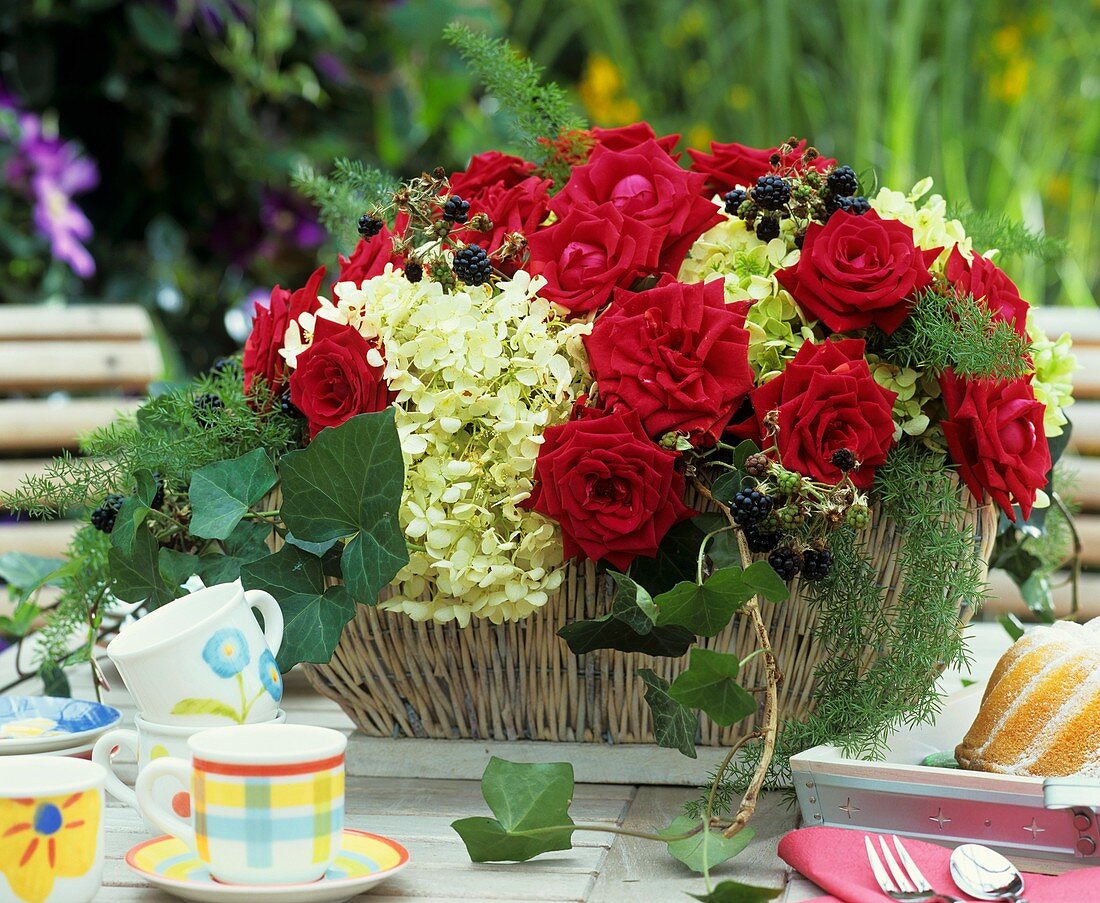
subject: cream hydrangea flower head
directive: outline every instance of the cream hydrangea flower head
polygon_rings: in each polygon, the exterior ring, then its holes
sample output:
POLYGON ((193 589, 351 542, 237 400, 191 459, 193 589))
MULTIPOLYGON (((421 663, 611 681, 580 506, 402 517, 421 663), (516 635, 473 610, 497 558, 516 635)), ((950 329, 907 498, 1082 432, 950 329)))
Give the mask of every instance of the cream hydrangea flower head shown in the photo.
POLYGON ((1027 331, 1032 344, 1031 353, 1035 372, 1032 385, 1036 398, 1045 405, 1044 427, 1047 437, 1060 436, 1068 419, 1063 410, 1074 403, 1072 392, 1072 375, 1080 367, 1076 357, 1072 352, 1072 340, 1069 333, 1065 333, 1055 340, 1051 340, 1035 321, 1033 309, 1028 312, 1027 331))
POLYGON ((957 245, 968 259, 974 249, 961 221, 948 218, 946 201, 940 194, 927 195, 933 185, 932 178, 925 178, 917 183, 909 193, 883 188, 869 201, 871 206, 881 217, 900 221, 914 229, 914 242, 922 249, 943 248, 943 252, 932 266, 933 271, 941 272, 952 249, 957 245))
MULTIPOLYGON (((536 294, 544 281, 520 271, 509 281, 447 293, 432 279, 410 284, 401 271, 388 266, 385 273, 361 283, 337 283, 334 302, 324 300, 316 315, 352 325, 366 337, 380 339, 385 358, 385 377, 395 395, 396 420, 405 460, 406 476, 400 520, 410 552, 410 563, 397 574, 382 608, 404 612, 416 620, 455 621, 465 627, 474 616, 497 622, 520 619, 546 603, 560 586, 564 576, 560 530, 553 521, 518 506, 531 491, 534 467, 545 427, 567 420, 571 406, 585 385, 577 335, 591 327, 567 322, 553 314, 549 303, 536 294)), ((312 321, 291 324, 286 345, 288 365, 309 344, 312 321)))

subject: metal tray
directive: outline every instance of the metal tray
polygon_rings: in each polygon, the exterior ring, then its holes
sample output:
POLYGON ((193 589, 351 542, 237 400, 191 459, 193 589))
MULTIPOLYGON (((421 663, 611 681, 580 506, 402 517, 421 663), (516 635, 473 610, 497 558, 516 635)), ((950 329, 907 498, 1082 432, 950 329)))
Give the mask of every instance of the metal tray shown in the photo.
POLYGON ((1074 778, 1048 779, 1000 775, 919 765, 931 753, 953 751, 976 716, 985 684, 973 685, 947 698, 937 724, 901 730, 891 736, 885 759, 869 761, 847 758, 841 750, 830 746, 817 746, 791 758, 792 777, 804 823, 897 834, 952 846, 974 841, 1000 850, 1021 869, 1054 874, 1080 867, 1100 865, 1100 780, 1074 778))

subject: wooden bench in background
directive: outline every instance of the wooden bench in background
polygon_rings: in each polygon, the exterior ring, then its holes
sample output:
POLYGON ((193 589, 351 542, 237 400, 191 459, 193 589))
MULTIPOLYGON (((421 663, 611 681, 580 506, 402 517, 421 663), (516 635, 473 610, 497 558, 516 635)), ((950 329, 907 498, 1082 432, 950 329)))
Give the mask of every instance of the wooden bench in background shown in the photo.
MULTIPOLYGON (((148 312, 136 305, 105 305, 64 307, 0 305, 0 493, 15 489, 26 474, 41 471, 52 457, 64 449, 76 450, 79 436, 111 422, 119 412, 132 412, 137 408, 150 383, 163 376, 164 362, 148 312)), ((0 521, 0 555, 15 551, 56 558, 63 553, 75 528, 72 521, 4 520, 0 521)))

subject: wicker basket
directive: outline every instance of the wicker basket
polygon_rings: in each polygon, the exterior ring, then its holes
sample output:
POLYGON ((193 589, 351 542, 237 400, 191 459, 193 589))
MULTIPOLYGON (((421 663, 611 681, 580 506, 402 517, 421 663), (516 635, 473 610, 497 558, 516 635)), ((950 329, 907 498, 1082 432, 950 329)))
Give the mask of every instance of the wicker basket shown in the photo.
MULTIPOLYGON (((651 718, 635 668, 648 667, 671 681, 684 661, 604 650, 576 657, 556 634, 565 623, 600 616, 610 609, 609 579, 599 577, 593 563, 570 564, 560 597, 521 622, 496 625, 477 619, 468 627, 414 622, 405 615, 359 605, 328 665, 303 665, 309 681, 322 694, 336 701, 363 732, 371 736, 493 740, 604 741, 615 743, 653 742, 651 718)), ((779 695, 780 717, 797 717, 808 712, 821 650, 817 635, 817 612, 801 595, 796 580, 789 602, 762 606, 783 677, 779 695)), ((887 592, 888 611, 902 590, 897 570, 901 536, 892 521, 878 518, 861 539, 887 592)), ((966 502, 965 526, 972 531, 984 568, 996 537, 997 513, 990 505, 978 505, 964 487, 958 487, 966 502)), ((757 646, 749 618, 737 618, 723 633, 702 642, 706 647, 746 654, 757 646)), ((723 729, 703 719, 699 745, 720 745, 745 732, 744 724, 723 729)), ((745 668, 745 686, 763 684, 763 659, 757 656, 745 668)), ((886 650, 868 649, 867 666, 886 650)), ((960 630, 974 612, 960 611, 960 630)))

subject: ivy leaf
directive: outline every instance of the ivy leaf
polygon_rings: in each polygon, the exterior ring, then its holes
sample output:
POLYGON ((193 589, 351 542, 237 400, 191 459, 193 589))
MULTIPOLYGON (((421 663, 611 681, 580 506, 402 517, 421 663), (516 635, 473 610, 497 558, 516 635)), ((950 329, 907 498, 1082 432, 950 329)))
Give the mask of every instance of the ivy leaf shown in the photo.
POLYGON ((689 667, 677 676, 668 691, 672 698, 686 707, 702 709, 716 724, 726 727, 756 712, 757 707, 754 698, 736 682, 740 665, 739 656, 696 647, 690 654, 689 667))
POLYGON ((276 472, 265 449, 256 449, 237 458, 213 463, 194 472, 188 493, 193 511, 190 530, 193 535, 205 538, 225 539, 232 533, 251 506, 261 500, 276 484, 276 472))
POLYGON ((181 586, 194 575, 198 575, 206 586, 212 586, 237 580, 240 575, 240 560, 231 556, 220 554, 211 554, 199 556, 161 547, 158 557, 158 563, 161 575, 176 598, 187 592, 181 586))
POLYGON ((144 524, 151 511, 151 504, 157 492, 156 481, 149 470, 139 470, 134 474, 136 487, 134 493, 126 498, 116 515, 114 526, 110 535, 112 545, 128 556, 132 555, 136 535, 140 527, 144 524))
POLYGON ((284 640, 277 657, 280 670, 285 672, 299 662, 325 663, 331 659, 345 626, 355 614, 355 601, 343 585, 328 586, 319 558, 293 546, 285 546, 272 555, 241 567, 241 578, 245 589, 260 589, 271 593, 278 601, 284 617, 284 640))
POLYGON ((766 560, 759 560, 749 565, 743 572, 743 578, 746 584, 758 595, 771 602, 781 602, 787 600, 790 595, 790 589, 766 560))
POLYGON ((675 586, 677 582, 694 580, 699 547, 705 534, 693 520, 682 521, 670 528, 659 545, 653 558, 639 556, 632 562, 630 575, 635 582, 644 587, 652 595, 665 592, 675 586))
POLYGON ((482 777, 482 793, 496 818, 478 817, 456 820, 451 826, 463 840, 472 862, 525 861, 544 852, 570 849, 574 823, 568 813, 574 789, 573 767, 568 763, 523 764, 510 762, 493 756, 482 777))
POLYGON ((664 838, 676 837, 689 832, 694 828, 700 828, 697 833, 683 840, 667 840, 668 852, 696 872, 704 872, 736 856, 747 847, 755 835, 754 828, 745 828, 730 838, 725 838, 721 831, 711 830, 708 835, 704 835, 700 820, 683 815, 674 819, 668 827, 657 833, 664 838))
POLYGON ((657 623, 662 626, 672 624, 682 626, 700 636, 713 637, 727 626, 735 612, 755 595, 755 590, 747 584, 740 568, 730 567, 715 571, 703 584, 685 581, 678 584, 671 590, 656 597, 655 601, 659 611, 657 623))
POLYGON ((288 532, 285 538, 286 544, 295 546, 311 554, 322 557, 331 549, 332 549, 339 540, 335 538, 323 542, 315 543, 299 539, 292 534, 288 532))
POLYGON ((742 486, 743 476, 739 471, 724 470, 713 480, 710 486, 710 491, 714 499, 719 502, 728 505, 742 486))
POLYGON ((353 597, 366 604, 376 604, 378 593, 409 560, 398 518, 404 479, 404 465, 392 407, 383 412, 357 415, 338 427, 324 429, 306 449, 286 454, 279 465, 284 497, 281 513, 285 524, 298 540, 316 544, 352 536, 343 550, 341 565, 344 579, 353 597))
POLYGON ((237 558, 243 563, 250 563, 271 554, 268 542, 272 535, 272 528, 270 524, 252 521, 242 521, 222 543, 227 555, 237 558))
POLYGON ((558 632, 574 654, 583 654, 602 648, 667 657, 681 657, 695 640, 694 634, 680 627, 655 628, 656 607, 650 594, 625 574, 610 572, 608 576, 615 582, 616 588, 610 613, 600 618, 573 622, 564 626, 558 632))
POLYGON ((669 683, 658 676, 652 670, 642 668, 635 672, 647 686, 644 697, 652 712, 654 723, 654 733, 659 746, 677 749, 687 757, 697 758, 694 740, 697 730, 697 720, 694 714, 669 695, 669 683))
POLYGON ((743 884, 732 880, 720 882, 710 893, 702 895, 689 895, 704 903, 764 903, 777 897, 783 892, 783 888, 770 888, 743 884))
POLYGON ((65 564, 64 560, 46 557, 20 552, 8 552, 0 557, 0 579, 13 588, 28 592, 47 584, 56 583, 63 575, 60 571, 65 564))
POLYGON ((113 577, 112 592, 121 600, 133 603, 145 602, 150 610, 157 608, 175 598, 175 593, 165 583, 160 574, 158 555, 159 547, 155 538, 147 526, 141 525, 136 532, 131 556, 116 548, 111 548, 108 553, 110 570, 113 577))
POLYGON ((747 439, 739 443, 734 450, 733 457, 733 465, 740 471, 744 469, 746 461, 751 455, 759 453, 760 450, 754 441, 747 439))

